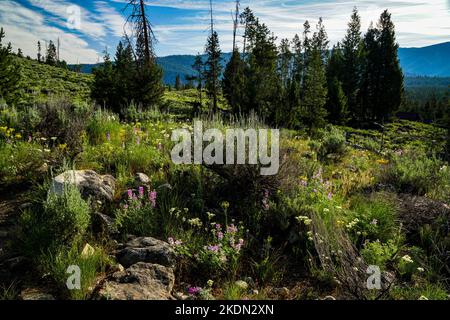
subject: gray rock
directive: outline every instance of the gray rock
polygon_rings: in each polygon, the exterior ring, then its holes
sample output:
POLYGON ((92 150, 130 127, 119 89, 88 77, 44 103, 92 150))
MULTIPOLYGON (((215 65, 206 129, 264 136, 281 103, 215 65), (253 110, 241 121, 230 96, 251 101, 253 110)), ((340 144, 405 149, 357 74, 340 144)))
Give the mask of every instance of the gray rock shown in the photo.
POLYGON ((334 297, 329 295, 329 296, 324 297, 323 300, 327 300, 334 301, 337 299, 334 297))
POLYGON ((106 215, 102 213, 96 212, 93 216, 93 221, 94 231, 97 232, 111 235, 117 233, 117 229, 115 226, 115 219, 106 215))
POLYGON ((55 300, 55 299, 52 295, 45 292, 40 289, 36 288, 28 288, 23 290, 20 294, 20 298, 23 300, 55 300))
POLYGON ((115 189, 115 181, 114 177, 107 175, 102 176, 91 170, 69 170, 59 175, 53 179, 50 189, 50 192, 58 195, 62 194, 66 185, 73 185, 78 187, 84 198, 92 197, 98 200, 105 201, 113 201, 115 189))
POLYGON ((131 240, 125 244, 125 248, 118 251, 116 255, 119 262, 126 268, 131 266, 138 262, 142 262, 158 264, 168 267, 174 267, 176 262, 176 256, 175 252, 168 243, 156 239, 151 237, 139 237, 131 240))
POLYGON ((145 186, 150 186, 151 181, 149 177, 146 174, 142 173, 137 173, 135 177, 135 185, 136 187, 145 186))
POLYGON ((103 282, 94 295, 94 299, 101 300, 173 300, 171 293, 174 285, 175 277, 172 269, 159 265, 147 263, 138 263, 125 270, 114 273, 110 278, 103 282))

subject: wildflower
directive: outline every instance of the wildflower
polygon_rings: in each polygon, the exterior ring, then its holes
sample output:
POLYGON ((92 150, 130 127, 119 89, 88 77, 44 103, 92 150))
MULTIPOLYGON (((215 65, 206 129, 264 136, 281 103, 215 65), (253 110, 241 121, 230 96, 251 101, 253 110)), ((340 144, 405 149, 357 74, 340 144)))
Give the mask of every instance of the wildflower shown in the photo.
POLYGON ((210 212, 207 212, 208 220, 210 220, 214 218, 215 216, 216 215, 210 212))
POLYGON ((233 234, 237 232, 238 231, 237 227, 233 224, 232 224, 228 226, 227 227, 227 233, 233 234))
POLYGON ((175 243, 174 239, 171 237, 169 237, 168 240, 169 245, 173 246, 175 243))
POLYGON ((331 200, 332 200, 333 195, 332 192, 329 192, 328 195, 328 199, 331 200))
POLYGON ((214 282, 213 280, 208 280, 207 282, 207 286, 211 288, 213 286, 214 282))
POLYGON ((106 135, 106 139, 109 143, 111 140, 111 134, 108 132, 106 135))
POLYGON ((373 225, 377 225, 378 224, 378 220, 377 219, 373 219, 371 223, 373 225))
POLYGON ((410 256, 408 255, 404 255, 402 258, 402 260, 408 263, 412 263, 414 262, 410 256))
POLYGON ((215 224, 216 231, 217 229, 218 231, 222 229, 220 224, 215 224))
POLYGON ((191 226, 198 227, 202 227, 202 223, 199 218, 192 218, 194 219, 189 219, 188 222, 191 226))
POLYGON ((327 213, 331 211, 327 208, 325 208, 324 207, 323 212, 327 213))
POLYGON ((128 204, 124 204, 123 208, 126 210, 129 208, 128 204))
POLYGON ((191 295, 198 295, 202 290, 202 288, 198 287, 190 287, 188 290, 188 294, 191 295))
POLYGON ((217 234, 218 240, 221 241, 222 241, 224 236, 223 232, 219 231, 217 234))
POLYGON ((128 189, 128 198, 131 199, 133 198, 133 191, 130 189, 128 189))
POLYGON ((151 191, 153 192, 149 192, 149 199, 152 205, 152 207, 156 207, 157 192, 155 191, 151 191))
POLYGON ((207 249, 212 252, 217 252, 219 251, 219 247, 218 245, 214 245, 212 246, 208 246, 207 249))
POLYGON ((139 147, 141 140, 139 136, 138 135, 136 139, 136 143, 139 147))
POLYGON ((228 209, 230 204, 228 203, 230 202, 224 201, 221 203, 221 207, 225 210, 226 210, 228 209))
POLYGON ((422 272, 426 271, 423 269, 425 268, 420 267, 419 268, 418 266, 417 271, 422 272))
POLYGON ((144 187, 140 186, 142 187, 139 187, 139 197, 142 198, 144 197, 144 187))

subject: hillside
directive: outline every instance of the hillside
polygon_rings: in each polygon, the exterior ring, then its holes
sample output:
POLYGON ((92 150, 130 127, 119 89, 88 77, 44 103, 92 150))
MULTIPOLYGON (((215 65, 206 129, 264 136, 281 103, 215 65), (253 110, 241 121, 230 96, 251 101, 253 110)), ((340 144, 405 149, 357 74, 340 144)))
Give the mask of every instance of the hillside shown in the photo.
POLYGON ((22 104, 31 104, 46 101, 49 96, 61 96, 70 97, 74 100, 83 100, 88 98, 90 94, 90 85, 93 80, 93 76, 89 74, 78 73, 60 68, 38 63, 37 61, 20 58, 16 58, 20 66, 20 71, 22 75, 22 92, 20 98, 22 104))
POLYGON ((443 43, 421 48, 399 48, 399 54, 400 62, 405 74, 408 75, 424 75, 434 77, 450 77, 450 64, 448 60, 450 56, 450 42, 443 43))

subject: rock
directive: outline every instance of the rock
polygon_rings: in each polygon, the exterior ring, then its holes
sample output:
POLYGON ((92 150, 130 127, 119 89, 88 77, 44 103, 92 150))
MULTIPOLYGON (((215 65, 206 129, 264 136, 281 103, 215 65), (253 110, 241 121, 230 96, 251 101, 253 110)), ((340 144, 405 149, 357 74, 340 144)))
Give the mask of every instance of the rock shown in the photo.
POLYGON ((148 186, 149 188, 151 181, 150 179, 146 174, 142 173, 137 173, 135 177, 135 187, 146 186, 148 186))
POLYGON ((45 292, 40 289, 36 288, 27 288, 29 289, 24 289, 20 294, 20 298, 23 300, 55 300, 55 299, 52 295, 45 292))
POLYGON ((139 237, 141 238, 136 238, 126 243, 125 248, 118 251, 116 256, 119 262, 126 268, 131 266, 139 262, 144 262, 158 264, 168 267, 174 267, 176 262, 176 257, 175 252, 168 243, 149 237, 139 237))
POLYGON ((247 290, 248 288, 249 287, 247 282, 240 280, 239 280, 235 282, 235 285, 239 288, 243 290, 247 290))
POLYGON ((189 300, 190 298, 189 296, 184 294, 180 292, 177 292, 174 294, 174 298, 178 300, 183 300, 181 301, 189 300))
POLYGON ((171 293, 174 285, 175 277, 172 269, 160 265, 148 263, 138 263, 123 271, 116 272, 99 287, 96 291, 94 298, 98 300, 173 300, 171 293))
POLYGON ((277 288, 273 289, 273 292, 277 295, 283 298, 287 298, 289 295, 290 294, 290 290, 288 288, 284 287, 282 288, 277 288))
POLYGON ((332 296, 330 296, 330 295, 325 297, 321 300, 334 300, 332 301, 336 300, 336 298, 332 296))
POLYGON ((91 170, 82 170, 78 171, 74 170, 69 170, 59 175, 53 179, 50 189, 50 192, 59 195, 63 194, 64 186, 68 184, 77 186, 84 198, 92 197, 96 199, 109 202, 113 201, 115 189, 115 179, 109 175, 102 176, 91 170))
POLYGON ((95 251, 95 250, 92 246, 87 243, 84 247, 82 251, 81 256, 86 258, 87 257, 94 255, 95 251))
POLYGON ((93 214, 93 228, 94 232, 108 234, 108 235, 112 235, 117 233, 117 230, 115 226, 115 219, 104 214, 99 212, 97 212, 93 214))

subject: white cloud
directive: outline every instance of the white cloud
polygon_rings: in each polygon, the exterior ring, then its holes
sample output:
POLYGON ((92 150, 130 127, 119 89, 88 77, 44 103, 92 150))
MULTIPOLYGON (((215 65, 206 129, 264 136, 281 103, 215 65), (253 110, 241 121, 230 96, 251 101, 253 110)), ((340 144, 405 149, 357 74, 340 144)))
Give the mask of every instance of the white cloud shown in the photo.
POLYGON ((0 25, 4 27, 6 34, 6 40, 11 42, 15 49, 21 48, 26 56, 36 57, 37 51, 37 42, 41 41, 43 47, 45 46, 45 42, 51 40, 55 41, 60 37, 61 45, 60 57, 71 63, 75 63, 78 61, 88 63, 92 63, 96 62, 98 58, 98 54, 95 50, 91 49, 86 41, 74 34, 68 33, 56 27, 49 26, 44 16, 17 3, 12 1, 0 1, 0 25))

